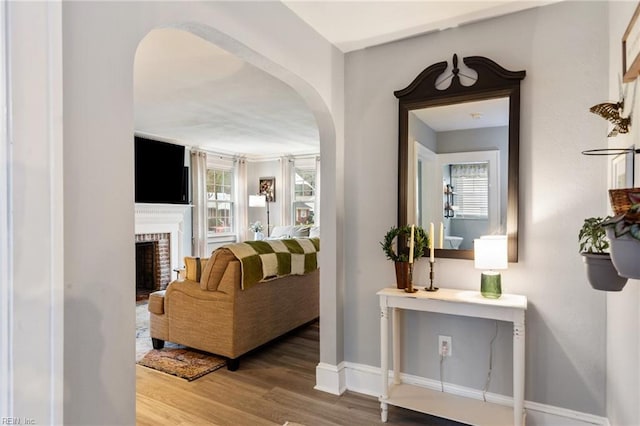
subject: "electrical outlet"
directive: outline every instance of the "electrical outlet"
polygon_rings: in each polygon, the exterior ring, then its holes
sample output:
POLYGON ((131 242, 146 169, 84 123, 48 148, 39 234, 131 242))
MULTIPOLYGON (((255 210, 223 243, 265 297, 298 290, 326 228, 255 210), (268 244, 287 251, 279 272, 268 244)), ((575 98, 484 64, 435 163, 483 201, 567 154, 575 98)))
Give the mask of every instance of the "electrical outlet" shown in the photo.
POLYGON ((439 342, 438 346, 439 350, 439 355, 444 356, 450 357, 452 354, 452 340, 451 336, 445 336, 439 335, 439 342))

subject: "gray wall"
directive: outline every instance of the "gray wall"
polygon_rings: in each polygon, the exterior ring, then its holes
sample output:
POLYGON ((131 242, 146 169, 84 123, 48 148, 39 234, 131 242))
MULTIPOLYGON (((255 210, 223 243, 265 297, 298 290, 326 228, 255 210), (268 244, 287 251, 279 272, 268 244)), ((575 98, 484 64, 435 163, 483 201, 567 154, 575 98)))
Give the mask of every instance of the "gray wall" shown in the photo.
MULTIPOLYGON (((606 296, 588 287, 577 245, 577 232, 585 217, 601 215, 605 207, 606 179, 605 163, 579 154, 584 149, 603 147, 602 122, 587 111, 590 106, 607 98, 608 48, 607 4, 603 2, 565 2, 347 54, 346 59, 346 176, 346 253, 345 360, 372 366, 380 366, 379 343, 379 312, 376 290, 394 283, 393 265, 385 259, 378 243, 396 220, 398 110, 394 91, 407 86, 427 65, 459 56, 485 55, 510 70, 526 70, 527 76, 522 85, 521 119, 519 260, 503 272, 503 292, 525 294, 530 301, 527 313, 526 388, 527 400, 599 415, 605 415, 605 364, 606 296)), ((452 335, 454 356, 445 362, 445 380, 482 390, 488 361, 488 345, 495 329, 492 322, 426 314, 406 316, 402 329, 408 340, 402 366, 405 372, 438 380, 437 334, 452 335)), ((441 287, 479 289, 479 273, 468 260, 437 259, 436 282, 441 287)), ((494 374, 490 392, 511 395, 511 332, 507 324, 499 324, 494 374)), ((421 260, 416 268, 427 270, 421 260)))
MULTIPOLYGON (((607 403, 607 413, 611 425, 640 425, 640 363, 640 293, 638 280, 629 280, 621 292, 607 294, 607 383, 606 387, 607 403)), ((633 15, 638 2, 609 2, 609 21, 610 28, 609 49, 609 99, 618 101, 620 94, 619 78, 622 72, 622 65, 620 44, 625 30, 633 15)), ((640 97, 636 95, 635 102, 629 110, 633 110, 632 123, 636 123, 628 134, 608 139, 610 147, 627 148, 632 145, 640 148, 640 133, 637 128, 640 118, 640 97)), ((635 179, 634 187, 640 186, 640 156, 635 155, 635 179)), ((628 93, 627 104, 630 95, 633 99, 633 89, 637 81, 627 86, 628 93)), ((598 163, 610 163, 611 157, 599 157, 598 163)), ((606 135, 607 129, 606 124, 602 124, 600 135, 606 135)), ((600 195, 606 199, 605 193, 600 195)), ((607 139, 602 136, 602 141, 607 139)))

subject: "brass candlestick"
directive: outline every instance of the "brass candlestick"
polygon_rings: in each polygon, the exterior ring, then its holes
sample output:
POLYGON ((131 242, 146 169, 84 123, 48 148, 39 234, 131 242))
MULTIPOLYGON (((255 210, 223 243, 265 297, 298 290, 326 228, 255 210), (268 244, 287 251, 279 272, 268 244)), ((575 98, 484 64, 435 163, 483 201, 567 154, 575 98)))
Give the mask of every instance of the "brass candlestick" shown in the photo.
POLYGON ((430 282, 430 286, 425 288, 425 291, 434 292, 438 290, 439 288, 433 286, 434 276, 434 267, 435 261, 430 261, 430 271, 429 276, 430 282))

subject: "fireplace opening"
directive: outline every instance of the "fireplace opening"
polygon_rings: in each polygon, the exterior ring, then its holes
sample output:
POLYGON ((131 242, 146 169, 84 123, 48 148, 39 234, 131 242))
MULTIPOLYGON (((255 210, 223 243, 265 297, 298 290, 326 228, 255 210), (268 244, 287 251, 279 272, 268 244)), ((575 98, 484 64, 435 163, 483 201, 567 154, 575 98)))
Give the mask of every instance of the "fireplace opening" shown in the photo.
POLYGON ((161 234, 144 234, 136 235, 135 249, 136 261, 136 300, 143 300, 147 299, 150 293, 159 290, 164 290, 170 281, 171 275, 170 234, 159 233, 161 234))
POLYGON ((148 242, 136 242, 136 294, 148 294, 152 292, 156 289, 156 273, 155 250, 157 242, 152 241, 148 242))

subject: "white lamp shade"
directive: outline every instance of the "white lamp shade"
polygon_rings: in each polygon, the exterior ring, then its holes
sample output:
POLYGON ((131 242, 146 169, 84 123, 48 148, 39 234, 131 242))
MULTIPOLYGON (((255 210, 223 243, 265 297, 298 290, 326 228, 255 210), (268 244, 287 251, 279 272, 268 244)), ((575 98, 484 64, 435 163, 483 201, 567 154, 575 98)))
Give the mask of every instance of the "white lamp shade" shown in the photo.
POLYGON ((249 207, 265 207, 266 205, 266 196, 264 195, 250 195, 249 198, 249 207))
POLYGON ((490 236, 483 236, 479 239, 474 239, 474 260, 475 268, 484 270, 507 269, 508 265, 507 248, 507 237, 504 235, 494 235, 490 236))

